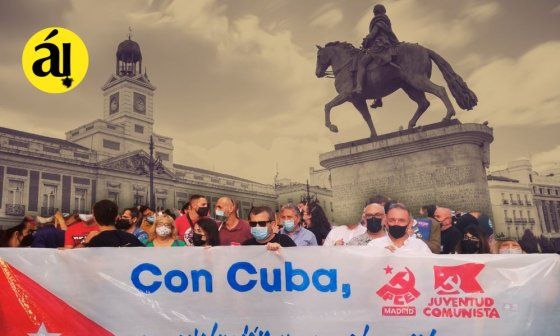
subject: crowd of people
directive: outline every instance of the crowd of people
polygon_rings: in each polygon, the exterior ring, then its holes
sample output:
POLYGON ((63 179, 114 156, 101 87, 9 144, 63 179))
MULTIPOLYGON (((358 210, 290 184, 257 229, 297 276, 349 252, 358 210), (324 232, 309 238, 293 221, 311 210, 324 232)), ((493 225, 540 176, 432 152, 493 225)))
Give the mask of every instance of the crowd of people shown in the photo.
POLYGON ((320 204, 313 201, 283 205, 277 213, 267 206, 253 206, 246 220, 240 218, 235 200, 226 196, 219 198, 212 213, 207 199, 201 195, 192 195, 187 203, 178 211, 154 209, 141 205, 119 211, 117 204, 109 200, 101 200, 94 204, 91 214, 72 214, 57 212, 53 217, 25 216, 19 225, 0 232, 0 247, 29 247, 70 249, 86 247, 178 247, 199 246, 209 248, 215 246, 261 245, 272 251, 295 246, 371 246, 386 254, 403 254, 412 253, 416 255, 443 254, 484 254, 488 253, 515 254, 525 253, 520 244, 514 239, 495 239, 490 217, 479 212, 458 213, 448 208, 430 205, 420 208, 417 219, 404 204, 379 195, 369 199, 361 214, 359 222, 336 226, 331 226, 320 204))

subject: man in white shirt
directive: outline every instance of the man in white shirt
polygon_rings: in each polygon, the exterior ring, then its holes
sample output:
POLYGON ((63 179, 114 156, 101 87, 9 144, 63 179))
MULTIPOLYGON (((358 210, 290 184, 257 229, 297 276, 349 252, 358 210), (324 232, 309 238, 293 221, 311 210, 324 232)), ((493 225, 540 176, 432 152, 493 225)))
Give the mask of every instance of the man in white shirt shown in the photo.
POLYGON ((323 246, 339 246, 348 244, 348 242, 354 238, 363 234, 367 231, 366 227, 359 223, 354 224, 342 225, 332 228, 332 229, 327 236, 324 242, 323 246))
POLYGON ((408 209, 402 203, 396 203, 391 205, 386 215, 386 222, 388 235, 382 238, 372 240, 367 246, 373 246, 380 249, 382 254, 419 255, 432 255, 431 251, 425 242, 419 239, 414 235, 409 236, 407 233, 407 229, 412 228, 413 220, 408 209))

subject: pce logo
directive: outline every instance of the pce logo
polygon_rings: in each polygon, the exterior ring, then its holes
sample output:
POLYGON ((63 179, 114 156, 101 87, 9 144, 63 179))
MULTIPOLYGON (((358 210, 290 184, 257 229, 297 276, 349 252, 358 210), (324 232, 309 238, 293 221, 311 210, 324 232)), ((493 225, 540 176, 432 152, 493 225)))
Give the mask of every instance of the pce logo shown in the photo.
POLYGON ((22 65, 24 73, 31 84, 40 90, 49 93, 62 93, 70 91, 80 84, 87 72, 89 60, 87 48, 81 38, 73 32, 67 29, 59 27, 50 27, 41 30, 34 34, 27 42, 24 48, 22 56, 22 65))
MULTIPOLYGON (((394 305, 405 305, 410 303, 420 296, 420 294, 415 288, 415 276, 409 269, 405 267, 405 271, 401 271, 397 273, 390 279, 388 283, 382 286, 376 293, 385 301, 392 300, 394 305)), ((392 268, 388 266, 385 269, 386 274, 392 274, 392 268)))

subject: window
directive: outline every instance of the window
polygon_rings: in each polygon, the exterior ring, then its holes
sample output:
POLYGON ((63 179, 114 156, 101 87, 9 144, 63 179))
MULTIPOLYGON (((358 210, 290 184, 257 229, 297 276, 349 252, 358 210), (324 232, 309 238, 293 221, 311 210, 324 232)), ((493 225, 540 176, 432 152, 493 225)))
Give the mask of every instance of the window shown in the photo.
POLYGON ((88 131, 94 128, 94 126, 92 125, 88 126, 85 128, 85 131, 88 131))
POLYGON ((157 198, 157 207, 159 207, 161 209, 166 209, 166 199, 164 198, 157 198))
POLYGON ((109 125, 108 123, 107 128, 112 130, 116 130, 116 126, 112 125, 109 125))
POLYGON ((120 143, 112 141, 105 139, 103 139, 103 147, 106 148, 114 150, 120 150, 120 143))
POLYGON ((527 218, 530 219, 531 219, 531 213, 528 209, 527 211, 527 218))
POLYGON ((143 134, 144 132, 144 126, 138 125, 136 123, 134 128, 136 133, 138 133, 143 134))
POLYGON ((513 210, 513 218, 516 219, 516 210, 513 210))
POLYGON ((144 197, 143 195, 135 194, 134 197, 134 204, 137 205, 144 205, 144 197))
POLYGON ((508 218, 508 210, 504 210, 504 216, 507 221, 508 218))
POLYGON ((118 205, 119 197, 119 193, 114 191, 109 191, 108 194, 108 199, 114 202, 118 205))
POLYGON ((44 191, 42 197, 42 206, 45 210, 41 213, 46 212, 45 216, 46 215, 50 216, 52 211, 48 209, 50 209, 54 208, 57 192, 58 187, 55 185, 45 185, 44 187, 44 191))
POLYGON ((8 202, 12 202, 10 203, 14 205, 19 205, 23 204, 24 181, 16 180, 9 180, 9 195, 8 202))
POLYGON ((82 213, 86 212, 87 191, 87 189, 81 188, 76 188, 75 191, 74 201, 75 209, 76 210, 80 213, 82 213))

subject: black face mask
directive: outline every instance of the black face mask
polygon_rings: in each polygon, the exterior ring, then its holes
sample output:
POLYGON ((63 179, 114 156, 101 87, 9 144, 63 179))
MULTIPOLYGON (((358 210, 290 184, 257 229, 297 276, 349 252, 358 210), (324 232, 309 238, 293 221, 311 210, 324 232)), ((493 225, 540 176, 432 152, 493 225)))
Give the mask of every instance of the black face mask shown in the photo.
POLYGON ((206 244, 206 240, 202 240, 202 236, 201 234, 193 233, 193 242, 194 246, 202 246, 206 244))
POLYGON ((408 227, 409 226, 404 226, 395 225, 391 226, 388 226, 388 229, 389 233, 393 238, 398 239, 404 236, 408 227))
POLYGON ((33 234, 29 233, 28 235, 24 236, 25 237, 21 240, 19 248, 20 247, 28 247, 32 245, 34 237, 33 234))
POLYGON ((462 240, 461 243, 461 253, 464 254, 478 254, 480 245, 479 241, 471 240, 462 240))
POLYGON ((129 229, 132 225, 132 224, 129 219, 122 218, 118 220, 117 220, 115 224, 116 229, 125 231, 129 229))
POLYGON ((378 218, 373 217, 367 219, 367 230, 372 233, 376 233, 380 231, 382 227, 382 220, 378 218))
POLYGON ((197 216, 203 217, 207 215, 208 213, 208 207, 199 207, 196 211, 196 213, 199 215, 197 216))

